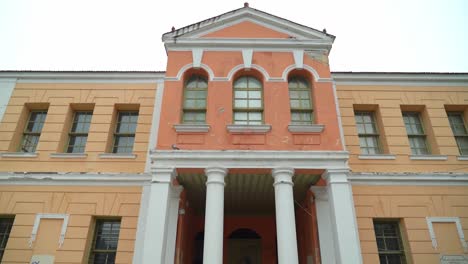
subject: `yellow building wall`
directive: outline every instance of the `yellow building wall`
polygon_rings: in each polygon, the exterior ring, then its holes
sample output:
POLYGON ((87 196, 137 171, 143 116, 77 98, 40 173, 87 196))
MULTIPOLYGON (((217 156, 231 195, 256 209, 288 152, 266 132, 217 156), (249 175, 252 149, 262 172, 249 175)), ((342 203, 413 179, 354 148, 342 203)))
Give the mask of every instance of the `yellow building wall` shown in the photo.
POLYGON ((48 103, 48 113, 37 148, 38 157, 30 158, 0 158, 0 171, 69 172, 143 172, 145 164, 153 112, 156 84, 117 83, 113 84, 81 83, 18 83, 14 90, 4 116, 3 121, 0 125, 0 152, 16 152, 24 125, 28 117, 28 111, 24 105, 28 105, 33 107, 39 103, 48 103), (124 109, 128 106, 133 110, 139 109, 139 114, 133 151, 137 158, 118 159, 100 158, 98 154, 110 152, 112 142, 112 134, 115 124, 116 109, 124 109), (68 139, 68 133, 73 114, 73 107, 77 109, 84 107, 89 109, 89 105, 94 106, 92 119, 85 151, 87 158, 51 158, 50 153, 63 153, 68 139))
POLYGON ((422 187, 410 186, 355 186, 353 188, 354 201, 364 263, 370 264, 379 263, 376 239, 373 224, 373 219, 399 219, 401 232, 403 236, 405 251, 409 263, 420 264, 439 264, 439 254, 463 254, 460 241, 454 230, 455 226, 453 223, 443 226, 435 224, 436 237, 439 245, 437 249, 433 249, 426 217, 459 217, 466 237, 468 233, 468 187, 464 186, 448 187, 436 186, 432 187, 426 186, 422 187))
POLYGON ((55 254, 55 263, 88 263, 88 257, 94 230, 95 218, 121 218, 121 226, 116 259, 116 263, 128 264, 132 262, 140 204, 141 192, 141 187, 98 187, 84 186, 80 187, 60 186, 0 186, 0 216, 15 215, 14 224, 6 248, 2 263, 6 264, 15 263, 29 263, 33 254, 50 253, 55 254), (36 240, 30 249, 28 242, 31 236, 35 218, 37 213, 49 213, 70 214, 68 226, 62 247, 58 248, 59 235, 61 226, 63 221, 51 219, 42 220, 36 240))
POLYGON ((352 85, 341 85, 337 84, 337 94, 342 117, 342 122, 347 149, 350 153, 350 166, 353 172, 446 172, 450 171, 461 172, 468 172, 468 161, 460 161, 456 159, 460 154, 450 126, 446 112, 445 105, 462 105, 466 112, 468 97, 468 87, 432 87, 368 85, 364 86, 352 85), (385 139, 388 154, 396 155, 396 160, 369 160, 359 159, 360 150, 359 141, 354 115, 354 105, 378 105, 380 116, 381 126, 380 133, 385 139), (402 116, 401 105, 425 106, 423 115, 427 115, 428 119, 423 121, 427 127, 432 127, 426 132, 433 154, 448 155, 448 160, 437 161, 431 160, 410 160, 409 156, 411 152, 402 116))

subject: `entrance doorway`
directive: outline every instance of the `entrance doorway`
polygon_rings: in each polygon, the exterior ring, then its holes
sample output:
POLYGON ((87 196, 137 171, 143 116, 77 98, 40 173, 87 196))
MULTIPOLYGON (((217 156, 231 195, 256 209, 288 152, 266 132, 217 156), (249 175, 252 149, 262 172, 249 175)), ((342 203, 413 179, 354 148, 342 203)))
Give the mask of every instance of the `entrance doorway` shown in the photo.
POLYGON ((261 237, 254 231, 250 229, 238 229, 231 233, 228 239, 228 264, 261 264, 261 237))

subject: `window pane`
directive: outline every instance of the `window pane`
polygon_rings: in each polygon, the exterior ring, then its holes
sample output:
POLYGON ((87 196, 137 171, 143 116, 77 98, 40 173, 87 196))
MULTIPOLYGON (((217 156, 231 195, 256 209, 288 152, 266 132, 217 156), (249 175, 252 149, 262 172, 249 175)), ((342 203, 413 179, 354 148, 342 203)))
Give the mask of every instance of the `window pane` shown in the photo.
POLYGON ((240 78, 235 81, 234 88, 247 88, 247 77, 242 77, 240 78))
POLYGON ((235 107, 238 108, 247 108, 248 104, 247 102, 249 101, 245 100, 235 100, 235 107))
POLYGON ((412 137, 410 137, 409 140, 410 145, 412 154, 417 155, 423 155, 428 154, 428 149, 426 144, 426 140, 424 136, 417 136, 419 137, 414 136, 412 137))
POLYGON ((248 120, 248 113, 246 112, 237 112, 233 114, 235 115, 234 116, 235 120, 248 120))
POLYGON ((120 220, 97 220, 94 238, 92 251, 90 257, 91 263, 115 263, 115 259, 116 251, 118 245, 118 241, 120 229, 120 220))
POLYGON ((261 101, 259 100, 250 100, 249 103, 249 108, 261 108, 261 101))
POLYGON ((23 136, 23 140, 22 142, 20 151, 23 152, 29 152, 31 153, 36 151, 36 149, 39 139, 40 136, 36 135, 30 135, 28 134, 23 136))
POLYGON ((258 89, 262 88, 262 86, 259 80, 253 77, 250 77, 249 75, 248 80, 248 87, 251 88, 258 89))
POLYGON ((377 246, 379 254, 380 263, 405 263, 405 259, 403 245, 398 225, 398 222, 390 221, 374 221, 374 229, 376 237, 377 246))
POLYGON ((46 111, 34 111, 30 113, 30 115, 27 126, 25 130, 26 132, 39 133, 41 132, 47 113, 46 111))
POLYGON ((84 153, 85 148, 87 140, 87 136, 72 136, 74 135, 70 136, 69 145, 67 149, 67 153, 84 153))
POLYGON ((251 91, 247 92, 249 93, 249 98, 254 99, 261 99, 261 91, 251 91))
POLYGON ((262 113, 252 112, 250 113, 249 114, 249 120, 254 121, 261 121, 262 119, 262 113))
POLYGON ((456 138, 457 144, 459 148, 460 154, 463 155, 468 155, 468 136, 457 136, 456 138))
POLYGON ((236 99, 241 98, 247 98, 247 96, 248 92, 246 91, 235 91, 235 97, 236 99))
POLYGON ((125 133, 134 134, 136 129, 136 124, 137 120, 138 112, 120 112, 119 115, 116 131, 118 133, 125 133))

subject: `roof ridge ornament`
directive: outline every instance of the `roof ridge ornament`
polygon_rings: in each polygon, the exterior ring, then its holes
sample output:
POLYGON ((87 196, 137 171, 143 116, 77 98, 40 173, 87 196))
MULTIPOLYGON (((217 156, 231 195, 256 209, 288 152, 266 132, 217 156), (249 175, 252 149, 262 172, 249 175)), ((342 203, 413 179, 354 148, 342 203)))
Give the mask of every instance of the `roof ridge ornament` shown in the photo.
POLYGON ((249 7, 249 3, 247 2, 244 3, 244 8, 248 8, 249 7))

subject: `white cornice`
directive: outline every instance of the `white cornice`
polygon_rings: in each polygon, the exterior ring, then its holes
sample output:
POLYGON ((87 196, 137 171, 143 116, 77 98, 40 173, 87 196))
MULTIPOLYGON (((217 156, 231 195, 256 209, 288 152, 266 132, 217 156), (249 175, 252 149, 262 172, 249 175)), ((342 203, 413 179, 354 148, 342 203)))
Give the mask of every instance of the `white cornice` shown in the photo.
POLYGON ((11 72, 0 72, 0 79, 9 78, 15 78, 17 83, 152 83, 163 82, 165 74, 164 72, 77 72, 69 71, 71 72, 32 72, 13 71, 11 72))
POLYGON ((332 77, 338 85, 391 85, 424 86, 468 86, 468 73, 453 74, 447 73, 355 73, 349 72, 351 73, 332 73, 332 77))
POLYGON ((253 22, 272 29, 276 31, 282 32, 294 37, 308 39, 324 39, 332 43, 335 37, 333 36, 322 32, 290 21, 252 8, 242 8, 193 24, 174 31, 163 34, 162 39, 165 42, 175 39, 199 37, 210 33, 246 20, 253 22))
POLYGON ((348 180, 354 185, 409 185, 432 186, 436 185, 443 186, 468 186, 468 174, 457 173, 459 174, 451 173, 378 173, 350 173, 348 176, 348 180))
POLYGON ((93 173, 65 173, 61 174, 53 173, 18 173, 0 172, 0 185, 50 185, 55 186, 59 185, 88 186, 141 186, 151 181, 151 174, 133 174, 93 173))
POLYGON ((258 168, 271 169, 277 167, 292 167, 296 169, 348 169, 346 162, 349 156, 348 152, 342 151, 265 151, 243 150, 201 150, 197 151, 187 150, 154 150, 150 153, 153 164, 153 168, 163 167, 176 168, 204 168, 218 166, 229 168, 258 168))

